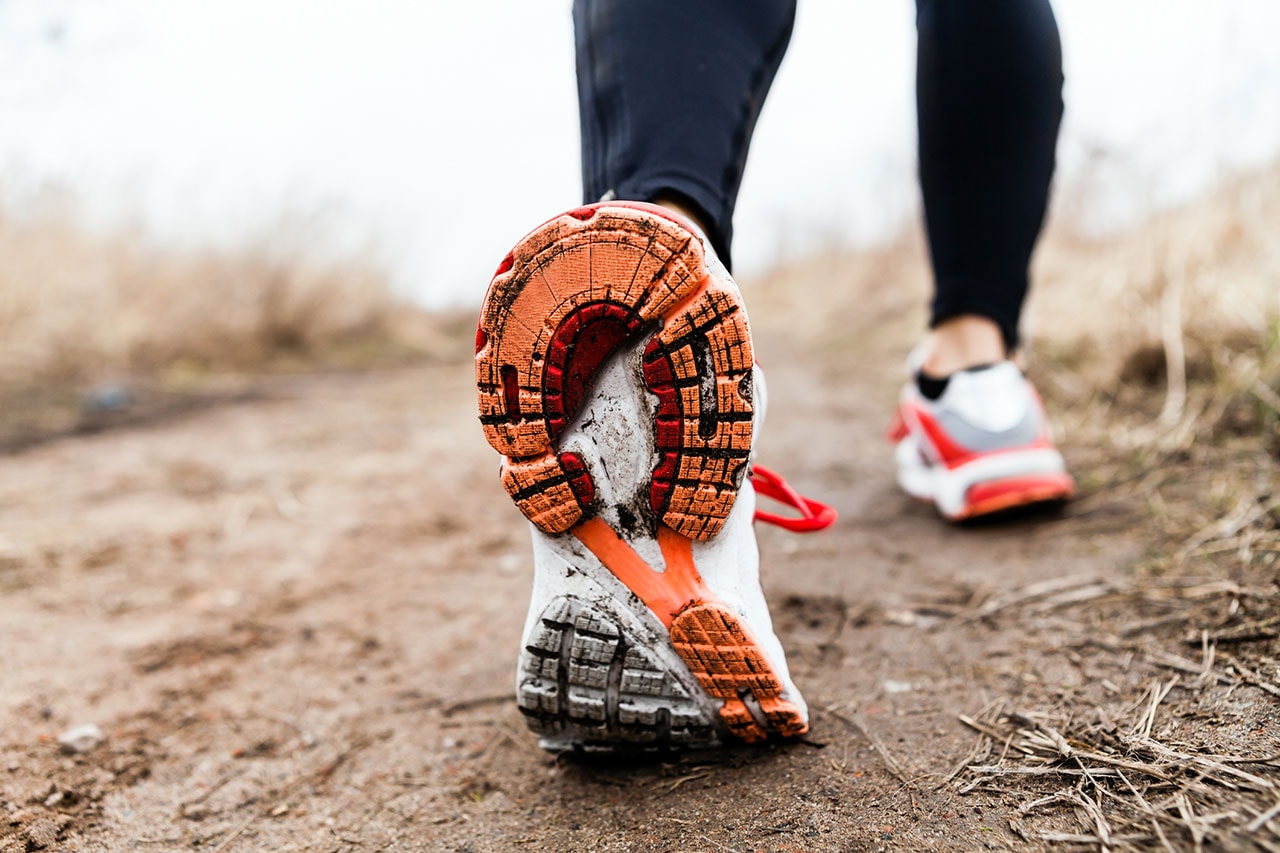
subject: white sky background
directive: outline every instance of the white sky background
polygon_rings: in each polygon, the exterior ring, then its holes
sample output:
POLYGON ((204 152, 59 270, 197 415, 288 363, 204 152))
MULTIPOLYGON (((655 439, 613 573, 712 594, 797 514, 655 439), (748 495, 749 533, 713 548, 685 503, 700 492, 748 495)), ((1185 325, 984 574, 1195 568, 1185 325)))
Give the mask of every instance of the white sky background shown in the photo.
MULTIPOLYGON (((0 192, 17 214, 48 185, 66 190, 93 227, 137 226, 157 240, 232 246, 301 222, 317 253, 368 253, 392 270, 398 288, 430 306, 477 304, 496 262, 527 228, 581 200, 571 25, 568 0, 491 0, 463 3, 390 0, 0 0, 0 192)), ((1280 153, 1280 4, 1272 0, 1055 0, 1065 49, 1067 115, 1059 151, 1061 186, 1075 188, 1073 211, 1098 228, 1129 224, 1153 207, 1183 200, 1234 169, 1265 163, 1280 153)), ((915 5, 909 0, 801 0, 796 34, 758 128, 739 206, 734 260, 747 275, 819 245, 869 243, 892 235, 916 209, 913 82, 915 5)))

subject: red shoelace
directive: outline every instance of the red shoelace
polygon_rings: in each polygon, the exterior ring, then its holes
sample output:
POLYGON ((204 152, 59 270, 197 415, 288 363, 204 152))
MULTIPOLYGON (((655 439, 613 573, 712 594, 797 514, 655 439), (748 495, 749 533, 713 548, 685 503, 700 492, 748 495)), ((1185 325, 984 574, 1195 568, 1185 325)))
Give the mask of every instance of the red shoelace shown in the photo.
POLYGON ((754 517, 756 521, 771 524, 793 532, 811 532, 824 529, 834 524, 838 515, 833 507, 803 496, 796 491, 777 473, 756 463, 752 470, 752 480, 757 493, 796 510, 800 513, 799 517, 779 515, 757 509, 754 517))

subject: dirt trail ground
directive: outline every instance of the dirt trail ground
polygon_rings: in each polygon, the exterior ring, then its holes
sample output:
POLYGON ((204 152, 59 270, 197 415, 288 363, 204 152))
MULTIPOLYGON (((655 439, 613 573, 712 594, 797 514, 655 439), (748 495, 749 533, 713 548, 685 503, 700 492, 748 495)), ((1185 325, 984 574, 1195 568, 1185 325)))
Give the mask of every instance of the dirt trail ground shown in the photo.
POLYGON ((1222 401, 1188 442, 1116 440, 1154 421, 1166 396, 1161 377, 1097 394, 1083 386, 1089 353, 1052 347, 1033 369, 1053 408, 1083 494, 1064 511, 956 528, 896 492, 883 431, 900 376, 902 347, 919 323, 924 267, 918 246, 902 246, 838 267, 818 262, 790 273, 834 307, 820 312, 787 275, 749 291, 760 354, 771 379, 771 413, 762 435, 762 460, 842 511, 835 530, 806 538, 762 528, 763 576, 779 632, 813 712, 812 734, 799 743, 610 766, 554 759, 536 748, 510 698, 530 571, 525 525, 496 483, 496 460, 476 427, 467 340, 459 335, 448 357, 412 367, 354 374, 262 379, 257 395, 149 424, 49 441, 0 459, 0 850, 367 851, 616 850, 1111 849, 1280 849, 1280 660, 1276 422, 1253 398, 1193 383, 1188 403, 1222 401), (84 722, 100 725, 106 741, 84 754, 60 754, 55 736, 84 722))

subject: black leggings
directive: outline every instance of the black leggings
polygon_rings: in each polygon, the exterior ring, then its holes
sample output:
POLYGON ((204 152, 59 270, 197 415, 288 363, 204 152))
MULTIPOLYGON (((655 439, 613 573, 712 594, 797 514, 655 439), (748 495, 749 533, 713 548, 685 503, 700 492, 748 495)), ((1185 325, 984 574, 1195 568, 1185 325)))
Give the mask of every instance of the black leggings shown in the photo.
MULTIPOLYGON (((919 170, 935 284, 931 326, 965 313, 989 317, 999 325, 1010 349, 1016 347, 1018 320, 1026 293, 1029 260, 1044 217, 1062 108, 1061 52, 1056 24, 1048 0, 917 0, 917 91, 919 170)), ((669 199, 692 207, 700 216, 721 259, 729 265, 733 213, 753 128, 790 38, 795 12, 795 0, 574 0, 585 201, 597 201, 610 192, 622 199, 669 199)))

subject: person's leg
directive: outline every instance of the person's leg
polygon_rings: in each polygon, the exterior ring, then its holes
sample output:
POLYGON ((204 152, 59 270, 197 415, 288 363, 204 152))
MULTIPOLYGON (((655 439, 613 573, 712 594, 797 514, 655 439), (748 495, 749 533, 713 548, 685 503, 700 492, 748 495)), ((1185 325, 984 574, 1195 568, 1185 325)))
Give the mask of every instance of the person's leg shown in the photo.
POLYGON ((729 267, 733 213, 751 136, 766 95, 789 42, 795 11, 795 0, 577 0, 573 5, 580 104, 584 200, 589 203, 605 198, 672 203, 688 213, 703 227, 721 260, 729 267))
POLYGON ((1039 397, 1009 356, 1018 345, 1018 322, 1026 292, 1029 261, 1044 217, 1062 108, 1061 50, 1049 0, 917 0, 918 55, 917 84, 920 174, 935 286, 929 335, 916 353, 915 378, 903 389, 894 430, 899 484, 910 494, 933 503, 945 517, 959 520, 1023 505, 1069 498, 1075 487, 1053 442, 1039 397))
POLYGON ((1058 32, 1049 0, 917 0, 918 53, 917 80, 920 174, 935 283, 930 336, 925 345, 925 372, 940 377, 966 367, 1003 360, 1018 344, 1018 321, 1027 289, 1029 260, 1044 218, 1062 109, 1062 65, 1058 32))
POLYGON ((586 204, 546 221, 523 238, 499 265, 482 308, 475 344, 480 419, 490 444, 504 457, 502 483, 533 529, 534 584, 517 671, 517 704, 547 749, 644 750, 798 736, 808 729, 806 706, 790 675, 759 584, 754 521, 776 520, 793 529, 816 529, 834 522, 834 513, 796 494, 754 463, 754 442, 763 421, 765 396, 740 291, 716 254, 727 259, 733 209, 751 132, 789 36, 794 3, 753 0, 580 0, 575 4, 586 204), (803 518, 782 518, 754 512, 757 493, 791 502, 803 518))

